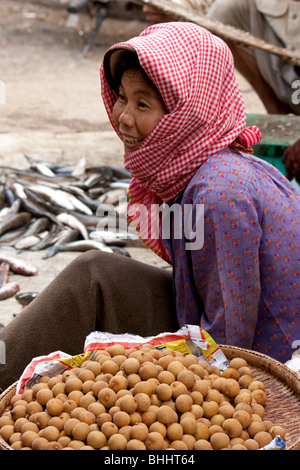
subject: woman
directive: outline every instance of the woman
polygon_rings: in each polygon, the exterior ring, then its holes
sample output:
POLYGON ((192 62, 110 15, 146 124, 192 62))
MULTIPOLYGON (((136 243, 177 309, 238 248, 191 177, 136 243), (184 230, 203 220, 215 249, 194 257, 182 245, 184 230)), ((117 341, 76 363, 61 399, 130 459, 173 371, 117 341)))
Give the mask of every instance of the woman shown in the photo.
POLYGON ((85 336, 96 329, 117 333, 128 332, 144 335, 176 330, 185 323, 199 324, 209 332, 217 342, 255 349, 285 362, 293 353, 293 343, 300 337, 300 326, 297 316, 299 302, 298 267, 295 256, 299 248, 299 230, 297 224, 299 213, 299 196, 283 175, 273 167, 251 155, 251 146, 259 142, 260 134, 256 127, 247 128, 244 104, 234 76, 234 66, 231 54, 224 42, 194 24, 175 22, 151 26, 138 37, 112 47, 106 54, 101 69, 102 96, 111 124, 124 143, 124 161, 132 176, 129 191, 128 217, 145 243, 157 254, 173 265, 172 273, 120 256, 94 252, 79 256, 12 322, 0 334, 7 347, 7 364, 0 367, 0 386, 5 387, 19 376, 25 366, 33 357, 59 349, 72 354, 82 351, 85 336))

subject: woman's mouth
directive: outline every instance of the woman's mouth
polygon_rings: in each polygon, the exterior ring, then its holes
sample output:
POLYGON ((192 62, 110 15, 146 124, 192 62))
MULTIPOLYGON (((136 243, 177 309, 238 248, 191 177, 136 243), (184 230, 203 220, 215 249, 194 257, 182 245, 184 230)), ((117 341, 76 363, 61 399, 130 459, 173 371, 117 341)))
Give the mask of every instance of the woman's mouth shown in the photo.
POLYGON ((143 139, 139 139, 131 137, 125 136, 123 136, 123 142, 125 147, 129 150, 133 150, 137 149, 140 145, 142 143, 143 139))

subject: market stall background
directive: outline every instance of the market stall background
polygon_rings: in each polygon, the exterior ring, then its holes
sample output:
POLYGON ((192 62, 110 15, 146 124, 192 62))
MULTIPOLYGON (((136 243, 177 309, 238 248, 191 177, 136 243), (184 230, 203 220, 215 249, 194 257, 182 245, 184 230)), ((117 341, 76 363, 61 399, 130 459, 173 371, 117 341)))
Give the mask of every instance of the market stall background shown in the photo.
MULTIPOLYGON (((95 24, 95 15, 83 9, 78 15, 67 12, 68 0, 2 0, 0 7, 0 94, 0 166, 8 166, 19 169, 29 168, 24 154, 53 163, 65 162, 75 164, 84 157, 87 166, 104 165, 122 168, 122 144, 111 129, 101 100, 99 76, 99 67, 104 53, 111 44, 127 39, 141 32, 149 24, 144 21, 140 9, 129 3, 113 3, 107 17, 103 22, 95 40, 87 53, 83 54, 84 47, 95 24)), ((30 277, 10 274, 10 281, 18 282, 21 292, 33 291, 40 292, 73 258, 79 256, 78 252, 57 253, 53 258, 43 259, 46 253, 25 251, 19 254, 13 247, 1 246, 0 252, 8 256, 14 256, 37 267, 39 274, 30 277)), ((238 78, 248 114, 266 114, 263 105, 249 84, 237 73, 238 78)), ((15 297, 0 302, 0 325, 6 325, 23 308, 15 297)), ((159 266, 165 265, 158 257, 145 248, 131 247, 127 249, 131 256, 144 262, 159 266)))

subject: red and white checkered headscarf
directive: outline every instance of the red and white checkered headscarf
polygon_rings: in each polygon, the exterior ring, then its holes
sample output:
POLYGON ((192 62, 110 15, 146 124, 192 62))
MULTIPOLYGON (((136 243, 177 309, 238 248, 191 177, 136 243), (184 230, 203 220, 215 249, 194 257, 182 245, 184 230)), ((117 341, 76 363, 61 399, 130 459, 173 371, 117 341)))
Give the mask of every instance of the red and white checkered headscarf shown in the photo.
MULTIPOLYGON (((128 193, 131 199, 128 205, 128 216, 130 221, 141 223, 140 212, 135 210, 140 204, 150 209, 152 205, 172 200, 180 191, 184 189, 198 168, 214 153, 228 146, 232 146, 244 150, 260 142, 260 130, 254 126, 246 128, 246 114, 243 99, 234 74, 234 65, 232 55, 228 47, 222 40, 195 24, 184 22, 171 22, 151 26, 142 32, 139 36, 111 47, 107 54, 113 58, 115 51, 125 48, 133 49, 137 54, 141 65, 161 94, 168 111, 155 128, 136 151, 124 155, 125 167, 130 170, 132 178, 128 193)), ((102 98, 111 123, 117 134, 121 137, 112 116, 112 112, 116 97, 108 82, 106 66, 101 65, 101 75, 102 98)), ((149 226, 143 231, 141 225, 137 228, 144 242, 165 260, 170 259, 159 238, 151 239, 149 226)))

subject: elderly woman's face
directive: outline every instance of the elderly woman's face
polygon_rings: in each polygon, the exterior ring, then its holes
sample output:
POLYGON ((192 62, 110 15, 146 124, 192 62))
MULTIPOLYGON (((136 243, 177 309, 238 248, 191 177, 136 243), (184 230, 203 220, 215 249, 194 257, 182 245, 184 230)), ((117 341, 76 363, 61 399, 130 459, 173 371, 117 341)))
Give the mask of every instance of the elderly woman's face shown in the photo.
POLYGON ((113 109, 113 117, 123 138, 125 152, 132 152, 138 149, 143 141, 152 131, 156 126, 162 117, 167 111, 161 96, 157 89, 146 79, 141 71, 134 69, 125 71, 122 77, 117 100, 113 109))

